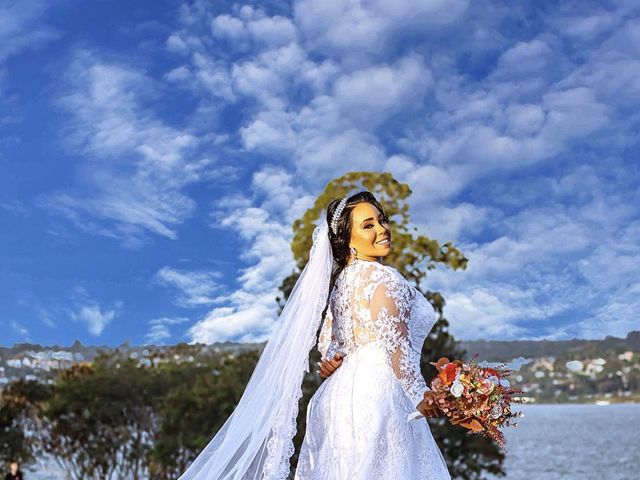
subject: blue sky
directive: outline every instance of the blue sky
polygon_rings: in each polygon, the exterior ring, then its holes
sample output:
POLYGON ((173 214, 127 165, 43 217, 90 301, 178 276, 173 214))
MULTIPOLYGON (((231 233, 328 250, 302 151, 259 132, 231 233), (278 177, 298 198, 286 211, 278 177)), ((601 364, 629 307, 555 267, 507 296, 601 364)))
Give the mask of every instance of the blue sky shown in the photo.
POLYGON ((309 0, 250 3, 157 1, 3 1, 0 12, 0 345, 22 342, 69 345, 76 339, 88 344, 265 341, 276 322, 278 286, 294 267, 290 252, 291 222, 309 207, 328 181, 350 170, 388 171, 413 189, 410 201, 413 224, 428 236, 456 243, 470 259, 467 271, 435 270, 423 287, 443 292, 452 333, 459 339, 554 339, 620 337, 639 326, 640 296, 640 178, 638 154, 640 95, 640 9, 636 1, 515 2, 444 0, 351 1, 309 0))

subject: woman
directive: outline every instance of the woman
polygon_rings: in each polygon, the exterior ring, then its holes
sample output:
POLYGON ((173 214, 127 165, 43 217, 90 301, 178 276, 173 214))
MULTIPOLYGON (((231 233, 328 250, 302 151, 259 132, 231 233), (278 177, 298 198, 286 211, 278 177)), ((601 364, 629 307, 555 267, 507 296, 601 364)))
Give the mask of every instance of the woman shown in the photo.
POLYGON ((347 356, 342 365, 316 392, 307 411, 307 431, 295 475, 298 480, 419 479, 450 480, 446 465, 423 416, 433 416, 437 411, 416 363, 423 341, 436 320, 432 307, 397 271, 379 262, 391 251, 391 241, 386 214, 373 195, 366 191, 332 202, 327 212, 327 221, 320 221, 313 234, 309 259, 294 286, 238 404, 228 419, 178 480, 284 480, 290 476, 289 459, 294 452, 293 441, 304 374, 309 371, 308 353, 313 348, 330 292, 331 300, 319 339, 319 350, 327 356, 339 351, 347 356))
POLYGON ((315 393, 308 406, 306 434, 301 448, 295 480, 383 479, 450 479, 446 464, 424 418, 437 415, 437 408, 432 403, 433 397, 420 372, 420 354, 425 338, 435 322, 435 312, 429 302, 392 267, 382 264, 380 260, 391 253, 392 240, 387 216, 383 208, 370 192, 361 192, 349 198, 335 200, 328 207, 327 220, 331 226, 329 236, 337 267, 334 273, 329 304, 319 338, 318 348, 323 356, 321 376, 330 376, 315 393), (341 363, 335 374, 330 373, 341 363))

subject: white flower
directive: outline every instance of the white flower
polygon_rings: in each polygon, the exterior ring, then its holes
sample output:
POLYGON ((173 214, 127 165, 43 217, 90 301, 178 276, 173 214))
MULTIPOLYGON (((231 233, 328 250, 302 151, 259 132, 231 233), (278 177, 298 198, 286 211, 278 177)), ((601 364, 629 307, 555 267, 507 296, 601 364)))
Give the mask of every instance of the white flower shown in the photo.
POLYGON ((502 407, 499 403, 491 409, 490 414, 490 418, 492 419, 496 419, 500 417, 502 415, 503 411, 502 407))
POLYGON ((460 382, 456 380, 452 384, 450 388, 450 391, 453 396, 457 398, 461 396, 463 394, 464 390, 464 385, 460 382))

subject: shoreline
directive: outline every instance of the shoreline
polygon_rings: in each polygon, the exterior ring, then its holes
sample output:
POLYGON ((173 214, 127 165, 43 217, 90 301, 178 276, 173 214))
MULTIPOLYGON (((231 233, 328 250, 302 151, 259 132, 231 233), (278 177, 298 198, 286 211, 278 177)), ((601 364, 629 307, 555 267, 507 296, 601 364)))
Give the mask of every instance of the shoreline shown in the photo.
POLYGON ((529 405, 593 405, 605 406, 616 405, 640 405, 640 401, 630 401, 624 402, 604 400, 597 400, 599 401, 579 402, 545 402, 529 401, 522 403, 517 403, 512 404, 512 409, 514 406, 529 405))

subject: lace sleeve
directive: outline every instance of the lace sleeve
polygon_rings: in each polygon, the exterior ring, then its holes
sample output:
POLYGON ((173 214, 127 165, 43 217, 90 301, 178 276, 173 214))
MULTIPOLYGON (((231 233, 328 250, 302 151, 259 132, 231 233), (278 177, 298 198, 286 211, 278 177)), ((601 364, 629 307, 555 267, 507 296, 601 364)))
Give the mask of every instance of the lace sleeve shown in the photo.
POLYGON ((339 349, 339 344, 336 337, 336 330, 333 324, 333 315, 330 307, 328 307, 325 316, 318 339, 318 349, 323 358, 331 355, 331 359, 339 349))
POLYGON ((389 356, 392 368, 407 395, 416 407, 423 398, 424 392, 429 390, 420 371, 420 352, 415 350, 412 346, 407 322, 409 318, 414 292, 397 278, 386 278, 373 287, 370 303, 371 318, 378 334, 389 356))

